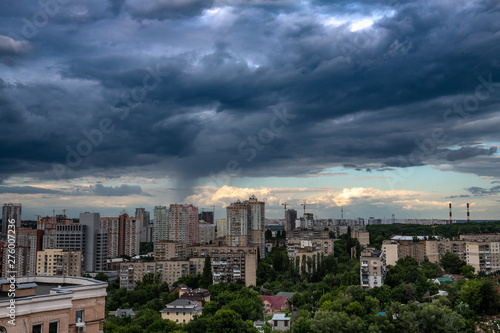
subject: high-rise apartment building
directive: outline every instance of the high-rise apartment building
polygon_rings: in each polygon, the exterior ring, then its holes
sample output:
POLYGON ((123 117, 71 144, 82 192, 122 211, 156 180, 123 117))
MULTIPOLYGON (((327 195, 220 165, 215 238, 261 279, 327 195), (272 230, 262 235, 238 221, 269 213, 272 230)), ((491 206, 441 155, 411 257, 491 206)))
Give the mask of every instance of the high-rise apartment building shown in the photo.
POLYGON ((295 222, 297 219, 297 211, 294 209, 288 209, 286 212, 286 230, 287 232, 295 229, 295 222))
POLYGON ((216 232, 216 236, 217 238, 224 237, 227 235, 227 220, 225 219, 218 219, 217 222, 216 232))
POLYGON ((260 201, 254 196, 252 195, 249 199, 243 202, 239 201, 233 203, 226 208, 227 214, 227 244, 230 246, 258 246, 260 250, 260 255, 263 259, 265 255, 265 203, 260 201))
POLYGON ((154 216, 153 237, 153 241, 156 242, 167 240, 169 240, 168 217, 168 210, 166 206, 154 206, 154 216))
POLYGON ((44 231, 42 245, 42 250, 47 249, 58 248, 56 247, 57 239, 57 233, 56 228, 53 228, 49 229, 42 230, 44 231))
POLYGON ((24 260, 25 264, 23 268, 24 272, 23 276, 24 275, 34 275, 36 271, 36 259, 37 251, 41 250, 42 243, 43 237, 43 231, 36 230, 29 228, 16 228, 16 235, 17 239, 16 246, 25 248, 25 258, 24 260))
POLYGON ((93 272, 106 270, 108 253, 108 230, 99 228, 100 221, 100 217, 99 213, 80 213, 80 224, 85 227, 84 248, 84 272, 93 272))
POLYGON ((146 211, 145 208, 136 208, 135 215, 135 217, 140 219, 140 225, 143 227, 147 226, 149 224, 150 218, 150 212, 146 211))
POLYGON ((36 270, 36 254, 38 250, 41 250, 43 231, 40 231, 28 228, 17 228, 14 236, 16 240, 14 253, 8 253, 8 243, 0 243, 1 277, 9 277, 14 271, 17 276, 30 275, 34 275, 36 270), (8 259, 13 259, 13 255, 15 258, 15 265, 12 266, 12 261, 8 259))
POLYGON ((7 229, 8 221, 11 220, 15 220, 15 224, 16 228, 17 228, 21 227, 22 209, 22 205, 19 203, 6 203, 3 205, 2 214, 2 235, 6 235, 7 233, 7 229))
POLYGON ((191 245, 199 244, 198 221, 198 208, 190 204, 171 204, 168 213, 168 240, 185 243, 191 245))
POLYGON ((215 229, 216 225, 205 222, 199 222, 199 244, 204 245, 211 244, 214 242, 215 238, 215 229))
MULTIPOLYGON (((85 252, 85 241, 87 226, 80 224, 74 224, 70 225, 57 225, 55 230, 56 240, 54 247, 45 247, 48 248, 56 248, 60 249, 73 250, 85 252)), ((49 238, 51 234, 49 231, 46 240, 47 245, 51 245, 50 243, 51 239, 49 238)))
POLYGON ((134 256, 139 254, 141 219, 136 217, 130 217, 124 209, 118 217, 100 217, 99 229, 107 230, 108 234, 108 256, 114 258, 123 255, 134 256))
POLYGON ((228 246, 249 246, 250 242, 251 232, 251 224, 249 221, 250 207, 244 203, 239 200, 226 207, 227 215, 227 223, 226 242, 228 246))

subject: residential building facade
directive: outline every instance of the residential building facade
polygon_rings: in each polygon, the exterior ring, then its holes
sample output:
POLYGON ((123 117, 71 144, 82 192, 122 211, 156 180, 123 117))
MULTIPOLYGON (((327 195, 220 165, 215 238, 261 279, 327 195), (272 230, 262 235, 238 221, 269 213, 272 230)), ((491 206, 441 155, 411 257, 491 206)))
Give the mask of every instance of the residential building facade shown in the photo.
POLYGON ((361 265, 360 268, 360 283, 362 287, 366 290, 375 287, 381 287, 384 283, 386 271, 386 266, 385 255, 384 251, 373 248, 367 248, 362 251, 360 258, 361 265))
POLYGON ((58 249, 46 249, 37 253, 36 270, 36 275, 59 276, 82 276, 82 251, 78 251, 58 249))

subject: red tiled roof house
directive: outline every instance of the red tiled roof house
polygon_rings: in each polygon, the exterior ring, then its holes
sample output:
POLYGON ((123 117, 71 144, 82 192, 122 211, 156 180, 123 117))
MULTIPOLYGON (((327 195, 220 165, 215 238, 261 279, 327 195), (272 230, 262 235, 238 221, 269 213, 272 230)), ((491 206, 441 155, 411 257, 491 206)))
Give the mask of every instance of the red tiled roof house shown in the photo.
POLYGON ((264 313, 266 316, 269 315, 273 315, 276 313, 284 311, 291 310, 291 305, 287 297, 283 296, 275 296, 263 295, 259 295, 259 296, 262 300, 264 304, 264 313))

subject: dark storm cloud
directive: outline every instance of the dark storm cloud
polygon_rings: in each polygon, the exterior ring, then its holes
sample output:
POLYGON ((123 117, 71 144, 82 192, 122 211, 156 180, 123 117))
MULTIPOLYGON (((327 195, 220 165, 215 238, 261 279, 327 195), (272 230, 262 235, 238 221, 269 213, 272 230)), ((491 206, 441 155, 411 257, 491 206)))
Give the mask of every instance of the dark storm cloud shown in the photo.
MULTIPOLYGON (((0 136, 0 178, 21 174, 42 178, 57 178, 52 162, 68 167, 68 156, 80 148, 99 127, 102 119, 110 119, 113 131, 92 137, 97 143, 60 177, 65 178, 93 175, 111 178, 129 172, 155 177, 163 173, 191 184, 198 178, 226 169, 229 160, 237 160, 245 176, 283 176, 319 172, 333 166, 382 171, 404 166, 400 160, 426 144, 435 129, 441 129, 446 138, 412 165, 441 164, 445 161, 456 171, 498 177, 499 170, 494 161, 496 149, 484 143, 498 141, 498 109, 500 99, 500 69, 496 60, 500 50, 499 4, 493 1, 471 2, 467 7, 445 3, 406 2, 390 4, 374 1, 359 2, 354 5, 344 2, 317 2, 312 6, 296 1, 281 2, 277 6, 265 1, 246 2, 200 1, 155 1, 149 3, 111 0, 71 3, 61 8, 35 36, 26 40, 33 50, 17 60, 25 69, 0 71, 0 136), (267 142, 252 146, 251 140, 268 133, 276 111, 285 109, 292 116, 267 142), (352 32, 346 17, 364 18, 374 14, 378 19, 372 27, 352 32), (457 104, 478 101, 474 111, 451 114, 450 121, 444 115, 457 104), (131 97, 143 92, 145 83, 154 87, 136 101, 131 97), (473 100, 477 90, 481 99, 473 100)), ((0 13, 9 19, 0 30, 1 36, 20 35, 24 16, 29 18, 41 8, 29 2, 7 8, 0 4, 0 13)), ((94 193, 128 191, 139 195, 138 189, 106 189, 95 187, 94 193)), ((0 39, 0 61, 5 48, 12 40, 0 39)))
POLYGON ((145 3, 139 0, 129 0, 127 6, 132 17, 139 19, 156 19, 160 20, 171 19, 178 19, 200 15, 203 10, 211 7, 214 0, 155 0, 145 3))
POLYGON ((123 184, 119 186, 105 186, 98 183, 98 184, 90 186, 81 191, 84 193, 88 193, 89 195, 102 196, 119 196, 140 195, 149 195, 144 192, 140 186, 136 185, 134 186, 123 184))
POLYGON ((467 188, 465 189, 474 195, 477 196, 492 195, 496 195, 500 193, 500 186, 495 186, 489 189, 480 187, 473 187, 467 188))
POLYGON ((104 186, 103 184, 97 183, 98 184, 87 186, 79 186, 70 188, 67 190, 55 190, 33 186, 0 186, 0 193, 15 194, 54 194, 59 195, 82 196, 124 196, 137 195, 150 196, 149 194, 144 192, 140 186, 136 185, 129 185, 123 184, 119 186, 104 186))
POLYGON ((0 193, 17 194, 64 194, 64 192, 58 190, 54 190, 43 188, 32 186, 0 186, 0 193))
POLYGON ((497 147, 491 147, 486 149, 478 147, 462 147, 457 150, 447 150, 446 154, 446 160, 451 162, 478 156, 483 155, 490 156, 497 152, 497 147))
POLYGON ((121 11, 124 4, 125 4, 126 0, 108 0, 109 3, 108 8, 115 16, 119 15, 121 11))
POLYGON ((445 197, 445 199, 463 198, 466 198, 471 196, 469 195, 453 195, 445 197))

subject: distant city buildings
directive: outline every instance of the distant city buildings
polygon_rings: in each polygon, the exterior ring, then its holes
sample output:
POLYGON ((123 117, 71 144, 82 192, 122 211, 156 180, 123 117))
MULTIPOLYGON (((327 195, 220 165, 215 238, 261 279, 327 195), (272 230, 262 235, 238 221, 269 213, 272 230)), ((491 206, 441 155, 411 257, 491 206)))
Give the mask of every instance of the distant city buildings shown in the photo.
POLYGON ((140 245, 140 237, 141 219, 136 217, 130 217, 124 209, 118 217, 101 217, 99 221, 99 229, 103 230, 107 230, 108 236, 108 256, 112 258, 124 255, 132 256, 139 255, 140 245))

